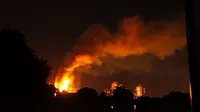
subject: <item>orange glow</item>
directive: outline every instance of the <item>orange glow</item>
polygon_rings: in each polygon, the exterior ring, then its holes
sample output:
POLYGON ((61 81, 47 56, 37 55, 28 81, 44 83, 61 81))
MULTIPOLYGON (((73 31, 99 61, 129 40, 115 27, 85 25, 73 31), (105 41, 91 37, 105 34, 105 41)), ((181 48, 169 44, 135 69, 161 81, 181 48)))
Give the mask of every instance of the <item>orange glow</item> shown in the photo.
POLYGON ((48 82, 49 85, 51 85, 51 82, 48 82))
POLYGON ((189 81, 189 88, 190 98, 191 104, 192 102, 192 94, 191 83, 189 81))
POLYGON ((99 65, 102 63, 98 60, 93 60, 96 59, 88 55, 79 55, 81 56, 76 56, 75 59, 71 65, 71 66, 64 68, 65 72, 66 73, 60 74, 58 74, 56 78, 55 84, 54 84, 56 88, 58 88, 60 92, 67 91, 69 93, 73 93, 77 91, 80 87, 75 87, 75 76, 74 72, 78 69, 76 68, 85 67, 89 68, 91 64, 95 62, 95 63, 99 65))
POLYGON ((136 88, 136 94, 135 92, 136 97, 139 97, 143 96, 143 89, 141 85, 139 84, 136 88))
POLYGON ((117 89, 115 88, 118 87, 119 83, 118 85, 118 82, 113 82, 111 85, 111 90, 117 89))
MULTIPOLYGON (((91 73, 88 73, 89 70, 83 69, 80 68, 94 69, 91 66, 96 65, 101 66, 103 62, 111 60, 110 58, 126 58, 126 56, 135 55, 140 55, 146 53, 151 53, 161 58, 173 54, 175 49, 180 49, 185 47, 186 43, 184 21, 152 21, 147 24, 143 22, 141 18, 137 17, 132 17, 130 18, 125 18, 120 24, 117 32, 111 32, 105 27, 101 25, 93 25, 86 30, 77 42, 77 43, 73 48, 70 55, 73 59, 66 59, 67 61, 64 66, 64 73, 58 73, 56 77, 54 85, 60 92, 64 91, 71 92, 76 92, 81 86, 81 82, 77 79, 79 71, 83 70, 89 74, 97 75, 101 75, 98 70, 91 73)), ((103 71, 112 75, 116 70, 111 68, 114 66, 110 66, 105 68, 102 67, 103 71)), ((120 68, 125 67, 122 69, 131 69, 130 66, 123 65, 119 63, 114 63, 120 68)), ((142 95, 142 92, 138 94, 142 95)), ((116 86, 114 84, 114 89, 116 86)))
POLYGON ((138 97, 142 96, 141 88, 139 87, 136 88, 137 94, 138 97))
POLYGON ((55 98, 57 95, 57 93, 54 93, 55 98))
POLYGON ((66 75, 65 73, 63 78, 62 76, 62 78, 58 83, 56 80, 55 85, 55 87, 59 89, 59 92, 67 91, 68 92, 75 92, 75 89, 71 88, 73 87, 73 77, 69 75, 68 74, 67 72, 66 75))

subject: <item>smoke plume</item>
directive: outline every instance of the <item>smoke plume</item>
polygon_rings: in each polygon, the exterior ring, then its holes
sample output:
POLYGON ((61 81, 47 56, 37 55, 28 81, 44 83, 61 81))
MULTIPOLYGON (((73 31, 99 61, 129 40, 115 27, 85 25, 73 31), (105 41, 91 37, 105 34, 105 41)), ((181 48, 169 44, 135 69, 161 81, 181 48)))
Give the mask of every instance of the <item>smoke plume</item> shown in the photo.
MULTIPOLYGON (((167 21, 163 20, 157 21, 153 21, 146 23, 139 17, 129 17, 123 19, 120 23, 117 32, 110 32, 109 29, 102 25, 96 24, 89 27, 81 36, 77 43, 72 50, 70 54, 66 60, 64 66, 64 70, 72 75, 83 74, 90 74, 95 76, 102 75, 112 75, 119 72, 126 71, 143 72, 147 72, 151 71, 152 65, 152 60, 164 59, 165 57, 173 54, 175 50, 184 48, 186 44, 185 31, 185 27, 184 20, 178 19, 180 20, 175 20, 167 21)), ((62 74, 58 74, 58 78, 62 74)), ((62 78, 56 81, 63 79, 62 78)))

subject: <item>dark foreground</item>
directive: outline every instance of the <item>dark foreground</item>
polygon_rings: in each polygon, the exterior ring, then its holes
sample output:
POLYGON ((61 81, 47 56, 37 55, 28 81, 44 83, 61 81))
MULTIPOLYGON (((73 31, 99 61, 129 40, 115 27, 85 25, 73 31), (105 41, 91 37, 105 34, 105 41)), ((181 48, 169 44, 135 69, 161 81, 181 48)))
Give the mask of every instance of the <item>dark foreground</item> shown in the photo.
POLYGON ((142 97, 134 101, 132 92, 126 89, 121 88, 117 88, 114 92, 114 96, 108 98, 104 92, 99 96, 95 90, 90 88, 82 88, 75 94, 58 95, 57 97, 54 97, 55 90, 48 86, 46 82, 49 75, 51 71, 51 68, 46 60, 34 54, 33 50, 30 49, 26 42, 25 38, 22 33, 17 30, 8 27, 0 31, 0 52, 1 50, 0 61, 2 66, 0 68, 1 79, 0 83, 1 87, 0 98, 0 112, 134 112, 132 111, 141 112, 190 112, 190 101, 189 94, 185 94, 178 92, 173 92, 168 95, 161 98, 156 98, 142 97), (134 105, 136 105, 136 110, 134 109, 134 105))
POLYGON ((132 111, 139 112, 190 112, 190 103, 189 94, 184 94, 180 92, 171 92, 167 95, 162 98, 141 97, 137 99, 133 99, 133 95, 129 92, 125 90, 120 90, 120 88, 117 89, 114 96, 110 97, 105 96, 105 93, 102 93, 99 97, 96 93, 95 90, 88 88, 84 88, 80 90, 82 90, 75 94, 58 95, 58 96, 48 100, 45 104, 45 108, 41 106, 38 111, 41 111, 41 108, 43 108, 42 112, 134 112, 132 111))

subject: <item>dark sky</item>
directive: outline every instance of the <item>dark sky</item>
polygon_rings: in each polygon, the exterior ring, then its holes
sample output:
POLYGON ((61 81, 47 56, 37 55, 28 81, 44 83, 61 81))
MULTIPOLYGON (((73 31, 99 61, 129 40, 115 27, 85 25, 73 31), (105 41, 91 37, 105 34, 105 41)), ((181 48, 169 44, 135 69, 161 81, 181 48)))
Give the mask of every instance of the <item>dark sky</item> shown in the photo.
MULTIPOLYGON (((55 74, 57 70, 63 62, 66 52, 70 52, 71 49, 74 45, 78 39, 87 28, 93 24, 101 24, 109 28, 111 32, 116 32, 119 21, 128 16, 141 16, 147 22, 153 20, 153 21, 160 20, 171 20, 183 17, 183 5, 182 0, 125 0, 121 1, 107 0, 97 0, 99 1, 91 0, 72 0, 74 1, 66 0, 19 0, 7 0, 0 2, 0 27, 2 28, 9 23, 12 27, 20 29, 25 35, 29 43, 28 44, 32 47, 36 54, 48 59, 53 68, 53 74, 55 74)), ((155 71, 150 73, 136 74, 125 71, 125 73, 119 73, 113 76, 105 77, 94 77, 85 75, 83 79, 88 80, 86 85, 91 85, 99 90, 100 90, 106 86, 109 86, 109 83, 114 80, 118 80, 125 83, 128 87, 133 88, 137 83, 141 83, 145 85, 150 96, 159 96, 165 94, 170 91, 175 90, 179 90, 184 92, 188 92, 188 87, 187 80, 188 82, 187 52, 188 51, 184 50, 172 56, 163 61, 158 60, 159 62, 156 66, 155 71), (95 85, 93 82, 100 82, 95 85), (125 75, 119 75, 121 74, 127 74, 125 75), (105 82, 102 85, 102 81, 105 82)))

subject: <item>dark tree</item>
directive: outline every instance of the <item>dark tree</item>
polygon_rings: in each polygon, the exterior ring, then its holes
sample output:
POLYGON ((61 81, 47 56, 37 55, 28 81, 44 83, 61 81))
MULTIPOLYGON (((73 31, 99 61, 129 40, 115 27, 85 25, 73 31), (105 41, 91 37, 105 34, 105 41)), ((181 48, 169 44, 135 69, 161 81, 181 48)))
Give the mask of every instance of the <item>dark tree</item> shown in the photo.
POLYGON ((107 99, 106 98, 106 93, 105 92, 101 92, 100 94, 100 98, 103 100, 107 99))
POLYGON ((77 91, 77 94, 78 98, 88 101, 92 101, 97 100, 98 96, 97 92, 95 92, 97 91, 91 88, 83 87, 85 88, 81 88, 81 89, 77 91))
POLYGON ((98 97, 99 98, 97 93, 96 90, 95 90, 91 88, 84 87, 77 91, 77 104, 79 109, 75 111, 79 111, 82 112, 83 110, 89 112, 95 112, 93 111, 97 112, 98 108, 97 109, 98 103, 97 105, 98 101, 98 97))
POLYGON ((123 100, 127 102, 128 102, 132 101, 133 97, 133 95, 131 91, 127 89, 119 87, 117 87, 114 91, 114 97, 118 99, 123 100))
POLYGON ((35 55, 28 45, 22 33, 21 34, 18 30, 7 28, 9 29, 4 29, 0 31, 0 51, 1 53, 0 58, 1 62, 0 77, 1 81, 0 82, 2 91, 0 97, 5 100, 8 101, 8 100, 21 101, 25 100, 26 101, 32 101, 38 99, 44 98, 48 89, 47 83, 46 82, 47 78, 50 73, 51 68, 48 64, 47 61, 35 55))
POLYGON ((185 94, 180 92, 171 92, 167 95, 166 95, 162 98, 160 98, 140 97, 135 101, 137 106, 137 112, 147 112, 145 111, 152 112, 170 112, 191 112, 191 110, 189 98, 190 98, 189 94, 185 94))
POLYGON ((170 108, 173 108, 173 111, 179 111, 186 112, 190 111, 190 105, 191 107, 190 102, 190 97, 189 93, 187 94, 179 92, 171 91, 173 92, 169 92, 169 94, 164 96, 163 99, 165 101, 165 105, 168 105, 168 110, 170 110, 170 108))
POLYGON ((113 105, 117 107, 113 109, 117 109, 114 111, 127 111, 125 112, 133 111, 133 104, 132 106, 133 102, 133 95, 131 91, 127 89, 121 87, 117 87, 114 91, 114 96, 113 105))

